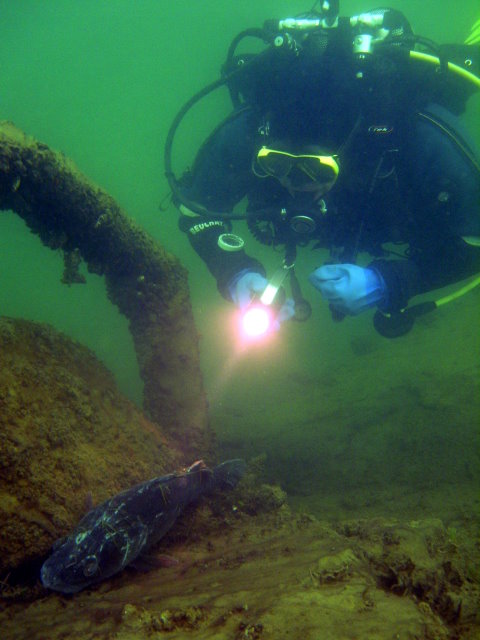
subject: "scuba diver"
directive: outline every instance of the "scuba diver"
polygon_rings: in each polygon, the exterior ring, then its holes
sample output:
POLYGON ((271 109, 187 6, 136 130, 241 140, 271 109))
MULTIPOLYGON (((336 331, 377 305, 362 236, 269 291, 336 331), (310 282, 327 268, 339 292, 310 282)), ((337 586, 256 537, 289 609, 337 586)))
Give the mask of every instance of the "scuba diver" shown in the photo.
MULTIPOLYGON (((329 249, 329 259, 310 274, 309 282, 329 304, 334 321, 375 308, 374 326, 383 336, 396 337, 410 331, 415 318, 456 297, 455 293, 444 299, 408 306, 411 298, 480 273, 480 166, 473 142, 460 120, 468 99, 479 87, 479 23, 475 25, 467 45, 439 45, 414 34, 404 14, 392 9, 379 9, 348 18, 339 17, 338 1, 324 2, 296 18, 266 21, 262 29, 247 29, 233 40, 220 79, 197 94, 181 110, 171 126, 165 149, 165 171, 180 215, 179 226, 214 277, 222 296, 244 310, 257 298, 267 305, 276 300, 276 326, 288 319, 306 320, 312 312, 293 270, 297 247, 329 249), (172 142, 179 123, 196 102, 220 86, 228 86, 234 109, 203 143, 191 168, 176 180, 171 167, 172 142), (258 241, 284 251, 284 261, 269 282, 263 265, 245 252, 243 239, 232 231, 232 221, 245 218, 249 230, 258 241), (236 53, 243 38, 258 38, 268 46, 260 53, 236 53), (360 253, 372 256, 368 264, 357 264, 360 253), (291 297, 284 296, 286 276, 290 277, 291 297)), ((480 283, 479 277, 456 293, 461 294, 480 283)))

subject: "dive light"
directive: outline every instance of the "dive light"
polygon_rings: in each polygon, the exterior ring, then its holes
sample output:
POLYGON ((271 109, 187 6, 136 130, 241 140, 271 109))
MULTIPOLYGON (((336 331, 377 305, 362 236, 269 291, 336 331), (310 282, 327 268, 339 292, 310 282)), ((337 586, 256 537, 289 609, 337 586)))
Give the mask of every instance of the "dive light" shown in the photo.
POLYGON ((280 310, 285 301, 285 294, 282 285, 287 275, 294 265, 284 263, 273 275, 263 291, 259 296, 255 296, 247 308, 243 311, 241 319, 241 329, 242 333, 246 338, 253 339, 261 338, 271 333, 278 328, 278 322, 277 317, 280 310))

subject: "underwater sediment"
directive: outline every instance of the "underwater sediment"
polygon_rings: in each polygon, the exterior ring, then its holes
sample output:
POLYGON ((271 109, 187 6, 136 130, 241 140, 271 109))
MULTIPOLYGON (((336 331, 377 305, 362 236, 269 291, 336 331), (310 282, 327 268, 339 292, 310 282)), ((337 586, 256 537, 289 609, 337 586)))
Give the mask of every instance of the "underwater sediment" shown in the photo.
POLYGON ((3 359, 0 375, 0 523, 0 626, 4 640, 86 639, 124 640, 160 638, 184 639, 354 639, 417 638, 448 640, 477 638, 479 633, 480 551, 475 539, 476 525, 473 521, 461 531, 445 526, 440 519, 405 520, 378 518, 322 522, 307 514, 291 514, 285 493, 278 487, 262 484, 265 471, 261 461, 252 464, 235 492, 206 496, 188 510, 158 547, 151 550, 151 570, 141 572, 129 567, 116 576, 72 596, 49 592, 40 584, 39 569, 53 541, 70 531, 87 510, 86 497, 95 504, 138 482, 176 469, 182 456, 171 437, 150 421, 117 390, 112 376, 89 350, 46 325, 4 318, 0 322, 0 351, 3 359), (174 558, 169 568, 159 568, 154 557, 160 552, 174 558))
POLYGON ((136 483, 166 472, 179 463, 182 456, 171 437, 158 425, 152 423, 128 400, 118 391, 112 375, 88 349, 47 325, 16 319, 0 318, 0 551, 0 572, 4 574, 25 562, 45 554, 55 540, 69 532, 86 511, 87 497, 96 503, 136 483))
POLYGON ((96 587, 70 597, 46 592, 39 586, 29 591, 3 589, 1 619, 2 637, 11 640, 23 638, 56 640, 61 638, 122 640, 170 638, 176 640, 198 639, 333 640, 438 639, 477 639, 480 622, 477 606, 479 594, 478 581, 474 585, 474 557, 465 563, 461 540, 454 538, 437 519, 405 523, 383 519, 350 521, 333 526, 306 515, 292 516, 280 492, 247 478, 234 494, 206 500, 186 514, 163 547, 179 561, 175 566, 139 573, 131 568, 96 587))

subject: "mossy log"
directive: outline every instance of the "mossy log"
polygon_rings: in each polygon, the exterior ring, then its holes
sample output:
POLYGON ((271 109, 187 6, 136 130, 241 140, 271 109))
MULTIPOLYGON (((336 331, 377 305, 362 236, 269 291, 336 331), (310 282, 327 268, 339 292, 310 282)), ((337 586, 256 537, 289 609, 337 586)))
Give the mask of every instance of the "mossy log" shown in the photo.
POLYGON ((28 136, 9 122, 0 122, 0 209, 15 211, 48 248, 64 251, 65 260, 64 283, 82 279, 76 270, 76 263, 84 259, 90 272, 104 275, 109 298, 128 319, 144 386, 144 409, 148 416, 172 434, 189 457, 207 452, 211 443, 205 397, 199 363, 198 337, 194 324, 188 289, 187 274, 177 258, 169 254, 125 214, 111 196, 84 176, 70 159, 28 136))

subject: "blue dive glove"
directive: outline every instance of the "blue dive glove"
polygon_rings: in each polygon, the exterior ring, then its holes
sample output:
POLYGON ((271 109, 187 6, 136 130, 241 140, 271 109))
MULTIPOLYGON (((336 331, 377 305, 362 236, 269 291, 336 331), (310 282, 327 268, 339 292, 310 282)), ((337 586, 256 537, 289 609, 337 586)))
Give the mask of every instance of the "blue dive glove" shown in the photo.
MULTIPOLYGON (((234 304, 242 310, 245 309, 256 295, 261 295, 268 283, 267 279, 257 272, 253 272, 244 270, 233 277, 228 286, 229 293, 234 304)), ((295 304, 292 298, 288 298, 281 307, 276 317, 276 323, 278 326, 283 322, 293 317, 295 313, 295 304)))
POLYGON ((319 268, 310 274, 309 281, 314 286, 336 311, 351 315, 356 315, 380 302, 386 293, 386 287, 382 276, 372 269, 366 268, 351 264, 329 264, 319 268))
POLYGON ((231 298, 235 305, 241 309, 246 308, 256 294, 260 294, 263 292, 268 283, 265 277, 256 272, 252 272, 247 270, 243 270, 233 277, 228 286, 228 288, 231 298))

